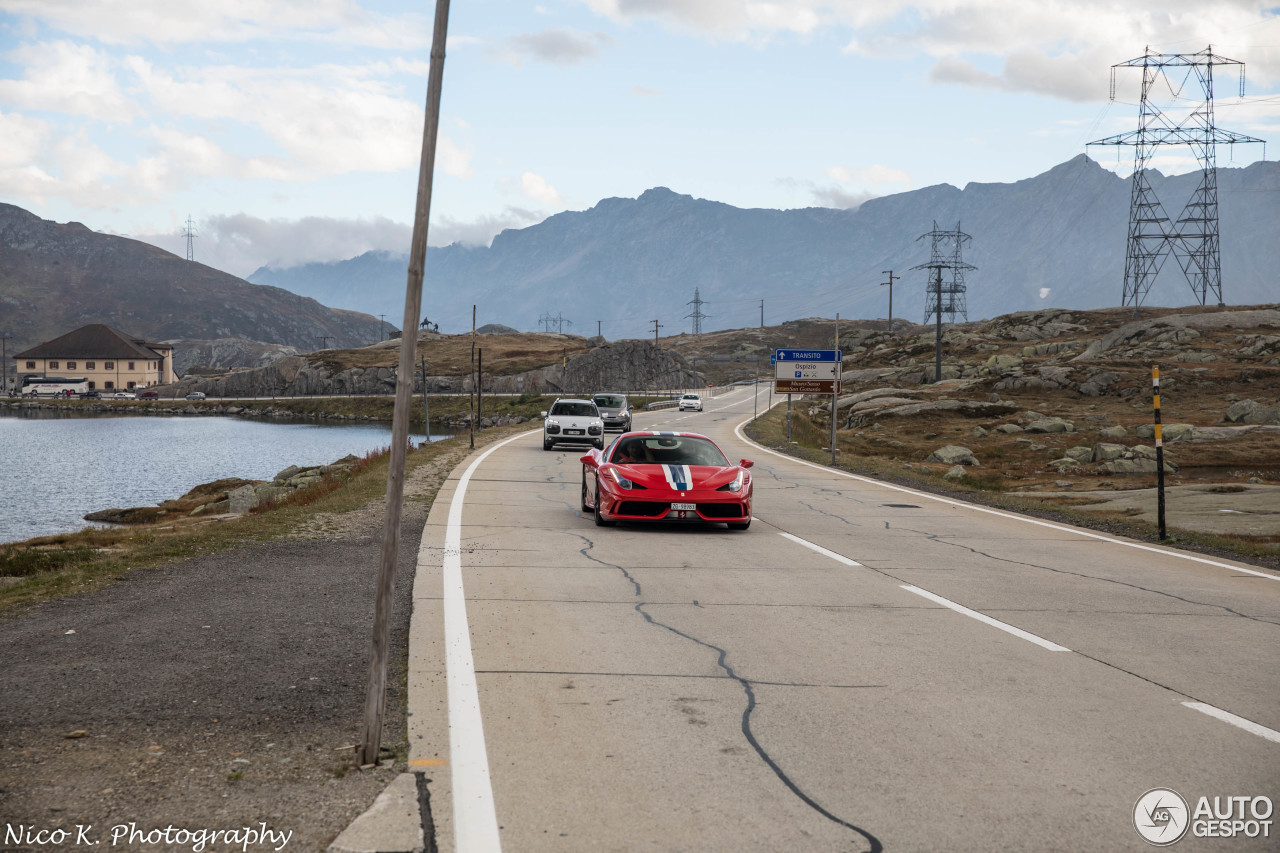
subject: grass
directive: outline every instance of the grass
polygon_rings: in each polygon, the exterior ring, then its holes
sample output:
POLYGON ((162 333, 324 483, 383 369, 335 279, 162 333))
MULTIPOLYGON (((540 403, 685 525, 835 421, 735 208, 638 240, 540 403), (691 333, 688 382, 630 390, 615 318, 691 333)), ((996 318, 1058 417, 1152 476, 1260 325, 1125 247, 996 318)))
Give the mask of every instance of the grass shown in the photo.
MULTIPOLYGON (((93 528, 0 546, 0 574, 23 579, 0 589, 0 612, 66 595, 87 593, 118 580, 131 571, 157 567, 173 562, 292 536, 316 513, 339 514, 352 511, 385 497, 390 453, 385 450, 365 456, 349 479, 332 478, 304 492, 244 516, 223 520, 190 519, 169 523, 103 529, 93 528)), ((422 445, 406 454, 406 477, 418 467, 442 461, 447 472, 470 452, 466 439, 460 437, 422 445)), ((528 428, 515 426, 483 430, 476 435, 478 447, 528 428)), ((434 500, 435 489, 419 500, 434 500)))
MULTIPOLYGON (((1157 524, 1131 517, 1140 511, 1094 512, 1078 507, 1092 502, 1077 498, 1050 498, 1011 492, 1001 472, 968 470, 961 481, 943 480, 943 476, 949 466, 930 466, 854 451, 852 438, 838 434, 838 469, 931 492, 953 495, 982 504, 1138 540, 1207 554, 1225 556, 1280 571, 1280 537, 1248 537, 1230 534, 1211 534, 1169 527, 1166 540, 1159 541, 1157 524)), ((830 465, 829 438, 829 427, 814 424, 800 405, 793 407, 790 445, 786 437, 786 407, 778 405, 745 428, 746 435, 768 447, 815 463, 830 465)), ((1242 488, 1226 484, 1221 491, 1234 492, 1242 488)))

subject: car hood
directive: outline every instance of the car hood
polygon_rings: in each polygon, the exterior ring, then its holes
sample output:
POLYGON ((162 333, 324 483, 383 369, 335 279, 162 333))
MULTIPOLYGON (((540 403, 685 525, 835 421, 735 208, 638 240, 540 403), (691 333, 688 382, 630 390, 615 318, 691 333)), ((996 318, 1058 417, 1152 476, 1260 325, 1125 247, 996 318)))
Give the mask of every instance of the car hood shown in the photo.
POLYGON ((563 416, 558 415, 548 417, 547 421, 554 421, 562 428, 580 428, 585 429, 593 423, 598 423, 600 419, 596 417, 588 416, 563 416))
POLYGON ((733 481, 737 476, 740 466, 694 466, 670 464, 613 465, 627 479, 650 490, 672 490, 679 491, 702 490, 713 490, 733 481))

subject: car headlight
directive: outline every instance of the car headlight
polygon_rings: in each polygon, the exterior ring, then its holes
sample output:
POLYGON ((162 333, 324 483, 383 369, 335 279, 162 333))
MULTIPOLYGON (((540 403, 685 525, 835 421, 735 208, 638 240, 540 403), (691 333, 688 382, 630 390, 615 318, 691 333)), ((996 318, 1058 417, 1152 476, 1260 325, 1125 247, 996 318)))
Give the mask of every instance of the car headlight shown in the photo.
POLYGON ((717 490, 723 490, 736 493, 741 491, 746 481, 746 473, 740 469, 734 480, 718 488, 717 490))
POLYGON ((634 483, 619 473, 617 468, 609 468, 608 471, 619 486, 625 490, 631 490, 635 487, 634 483))

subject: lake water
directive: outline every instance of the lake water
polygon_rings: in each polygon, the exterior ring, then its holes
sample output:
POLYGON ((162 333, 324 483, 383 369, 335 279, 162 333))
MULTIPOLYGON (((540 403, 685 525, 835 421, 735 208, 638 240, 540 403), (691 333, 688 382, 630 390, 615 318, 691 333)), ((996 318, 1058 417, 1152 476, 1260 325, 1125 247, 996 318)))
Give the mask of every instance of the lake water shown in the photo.
MULTIPOLYGON (((310 466, 329 464, 351 453, 359 456, 391 445, 391 425, 331 425, 239 419, 232 417, 70 416, 38 409, 32 413, 0 414, 0 543, 77 530, 90 525, 82 516, 96 510, 154 505, 179 497, 197 485, 228 477, 267 481, 289 465, 310 466)), ((417 433, 412 438, 416 444, 425 437, 417 433)))

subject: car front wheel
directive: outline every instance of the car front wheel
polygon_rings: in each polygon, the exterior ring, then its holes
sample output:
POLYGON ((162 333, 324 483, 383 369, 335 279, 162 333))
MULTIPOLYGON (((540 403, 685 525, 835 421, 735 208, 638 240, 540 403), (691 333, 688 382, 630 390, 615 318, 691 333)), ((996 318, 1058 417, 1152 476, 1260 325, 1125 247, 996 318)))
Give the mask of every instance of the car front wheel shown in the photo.
POLYGON ((588 496, 586 479, 584 474, 582 478, 581 493, 581 510, 584 512, 589 512, 593 509, 587 504, 587 494, 588 496))
POLYGON ((598 489, 595 496, 594 517, 595 526, 606 527, 613 527, 616 521, 605 519, 601 513, 601 501, 598 489))

